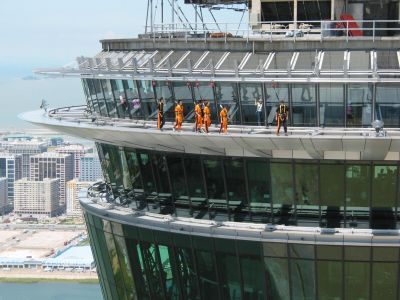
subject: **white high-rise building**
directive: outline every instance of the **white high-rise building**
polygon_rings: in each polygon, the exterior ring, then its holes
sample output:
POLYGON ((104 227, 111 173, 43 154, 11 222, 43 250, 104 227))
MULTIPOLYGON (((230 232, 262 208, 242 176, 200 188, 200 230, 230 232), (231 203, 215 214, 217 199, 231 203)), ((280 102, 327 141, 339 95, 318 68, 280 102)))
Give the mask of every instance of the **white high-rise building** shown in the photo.
POLYGON ((87 182, 79 181, 79 180, 75 178, 67 183, 66 188, 66 207, 67 215, 72 216, 82 216, 82 210, 79 201, 79 192, 82 190, 86 190, 94 183, 92 182, 87 182))
POLYGON ((1 141, 1 148, 9 153, 14 154, 22 154, 22 173, 21 178, 29 177, 30 167, 29 169, 30 163, 30 156, 42 153, 47 151, 47 143, 39 141, 33 141, 27 140, 23 141, 1 141))
POLYGON ((73 155, 74 163, 74 178, 78 178, 80 177, 81 167, 80 163, 82 162, 80 161, 81 157, 83 157, 88 150, 89 149, 80 144, 71 144, 73 145, 68 145, 56 148, 54 152, 60 153, 69 154, 73 155))
POLYGON ((22 178, 22 155, 18 154, 0 153, 0 177, 7 177, 7 190, 8 204, 12 207, 14 199, 14 182, 22 178))
POLYGON ((83 157, 81 157, 80 162, 81 170, 79 180, 82 181, 93 181, 93 182, 103 178, 100 161, 98 155, 92 154, 87 154, 83 157))
POLYGON ((65 206, 65 186, 66 182, 73 179, 73 156, 69 154, 64 154, 52 152, 47 152, 37 155, 31 156, 30 173, 30 180, 35 181, 41 181, 45 178, 60 178, 59 190, 60 188, 60 206, 65 206))
POLYGON ((1 178, 0 179, 0 213, 2 213, 6 210, 8 206, 7 187, 7 178, 3 177, 1 178))
POLYGON ((60 211, 59 200, 59 184, 60 180, 57 178, 54 179, 46 178, 41 181, 31 181, 25 178, 15 182, 15 191, 14 212, 21 215, 38 216, 46 216, 53 217, 60 211))

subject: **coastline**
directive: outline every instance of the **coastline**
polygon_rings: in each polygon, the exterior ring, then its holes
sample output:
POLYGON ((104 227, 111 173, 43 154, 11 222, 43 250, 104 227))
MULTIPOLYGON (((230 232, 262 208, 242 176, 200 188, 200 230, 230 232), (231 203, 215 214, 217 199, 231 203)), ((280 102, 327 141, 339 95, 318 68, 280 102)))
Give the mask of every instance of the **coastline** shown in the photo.
POLYGON ((31 269, 15 269, 17 270, 4 271, 0 269, 0 283, 28 283, 51 282, 70 282, 86 284, 98 284, 99 282, 97 275, 97 273, 91 272, 75 273, 62 271, 46 272, 41 270, 31 269))

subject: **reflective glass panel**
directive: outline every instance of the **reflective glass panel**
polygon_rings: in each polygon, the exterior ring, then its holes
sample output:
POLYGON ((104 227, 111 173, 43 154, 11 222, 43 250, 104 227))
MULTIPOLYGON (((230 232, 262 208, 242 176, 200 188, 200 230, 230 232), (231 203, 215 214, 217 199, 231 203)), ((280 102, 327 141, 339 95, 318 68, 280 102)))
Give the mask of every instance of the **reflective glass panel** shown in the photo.
POLYGON ((299 225, 305 225, 308 223, 314 224, 319 222, 319 207, 318 184, 318 165, 314 163, 315 164, 311 164, 295 163, 295 177, 296 191, 295 198, 299 225))
POLYGON ((290 219, 293 217, 294 211, 293 198, 294 194, 293 187, 293 177, 292 165, 287 163, 275 163, 273 162, 270 164, 271 168, 271 185, 272 191, 273 211, 276 223, 281 224, 288 224, 294 220, 290 219))
POLYGON ((384 297, 385 300, 393 300, 397 299, 397 291, 399 287, 398 284, 398 263, 372 263, 372 300, 380 300, 384 297))
POLYGON ((320 164, 320 195, 322 226, 325 227, 336 228, 341 227, 342 222, 343 218, 344 208, 344 168, 343 164, 320 164))
POLYGON ((129 104, 126 97, 122 80, 110 80, 113 93, 117 108, 117 112, 120 118, 129 117, 129 104))
POLYGON ((198 207, 207 210, 206 203, 206 196, 203 177, 202 172, 202 168, 200 160, 198 157, 185 157, 184 160, 185 169, 189 195, 192 203, 193 207, 198 207))
POLYGON ((144 117, 143 111, 141 106, 141 102, 140 100, 136 81, 130 80, 124 80, 123 82, 127 101, 131 117, 133 118, 137 118, 144 117))
POLYGON ((313 260, 292 259, 290 267, 292 291, 292 300, 311 300, 316 299, 315 282, 315 264, 313 260))
POLYGON ((268 299, 275 299, 290 300, 289 276, 288 265, 288 260, 285 258, 268 258, 270 257, 264 259, 265 270, 267 278, 267 282, 268 290, 267 288, 268 295, 268 299))
POLYGON ((215 269, 216 265, 215 260, 211 252, 207 251, 195 251, 196 255, 197 268, 199 274, 200 290, 202 295, 202 299, 209 299, 220 298, 215 295, 219 295, 218 290, 219 285, 217 280, 216 271, 215 269))
POLYGON ((370 200, 370 189, 366 188, 366 187, 370 186, 370 181, 371 177, 370 172, 370 165, 347 165, 346 168, 346 226, 349 227, 369 228, 370 200))
POLYGON ((265 289, 264 268, 263 264, 259 257, 255 256, 241 256, 240 261, 242 274, 243 286, 244 299, 265 299, 265 293, 266 295, 265 289))
POLYGON ((262 94, 262 84, 246 83, 240 83, 240 90, 241 102, 243 118, 243 124, 256 125, 264 125, 265 116, 265 112, 264 101, 262 94), (261 103, 259 104, 258 100, 261 100, 261 103))
POLYGON ((139 103, 136 103, 136 107, 140 108, 144 117, 153 119, 157 117, 156 105, 154 93, 152 83, 152 81, 141 80, 137 82, 139 87, 139 91, 140 101, 139 103))
POLYGON ((113 117, 116 118, 118 117, 116 104, 113 96, 112 89, 111 85, 110 80, 105 80, 101 79, 100 82, 104 93, 105 101, 107 106, 109 117, 113 117))
POLYGON ((318 288, 318 295, 317 299, 324 300, 343 299, 343 263, 340 261, 318 261, 317 264, 318 288))
POLYGON ((316 102, 315 85, 311 84, 294 84, 292 87, 292 118, 294 126, 316 126, 316 102))
POLYGON ((319 85, 320 103, 320 126, 344 126, 344 85, 328 83, 322 83, 319 85))
POLYGON ((167 121, 172 121, 175 119, 175 115, 174 111, 175 105, 173 96, 172 92, 173 88, 172 86, 172 82, 166 81, 157 81, 155 87, 157 99, 159 101, 161 97, 163 97, 165 101, 164 110, 164 115, 167 121))
POLYGON ((231 211, 234 215, 239 215, 243 213, 243 209, 247 206, 247 197, 244 173, 243 158, 233 158, 224 160, 228 197, 228 206, 231 211))
MULTIPOLYGON (((216 102, 215 103, 214 95, 214 91, 213 87, 214 83, 196 82, 197 83, 192 83, 193 88, 194 98, 196 101, 199 100, 205 100, 210 102, 209 107, 211 114, 211 122, 217 124, 219 124, 219 109, 216 102)), ((192 109, 193 111, 193 106, 192 109)))
POLYGON ((383 121, 385 127, 400 127, 400 89, 398 86, 389 84, 376 84, 376 105, 375 118, 383 121))
POLYGON ((194 258, 191 249, 187 248, 183 248, 179 247, 181 248, 176 248, 177 267, 180 280, 182 288, 181 288, 184 298, 190 300, 195 299, 199 299, 199 292, 197 280, 197 275, 196 271, 194 258))
POLYGON ((185 177, 185 172, 183 166, 183 162, 181 157, 169 156, 167 158, 168 166, 168 170, 170 175, 173 192, 175 200, 175 206, 188 206, 190 203, 189 199, 189 195, 187 191, 185 177))
MULTIPOLYGON (((238 92, 238 88, 236 83, 217 83, 215 87, 215 97, 218 104, 219 105, 227 106, 229 123, 234 124, 240 124, 241 122, 239 102, 238 92)), ((220 112, 220 107, 219 110, 220 112)))
POLYGON ((252 159, 248 158, 250 159, 246 159, 247 175, 249 194, 250 208, 253 214, 257 214, 260 219, 266 223, 268 223, 270 219, 271 211, 271 194, 270 171, 270 165, 268 161, 262 160, 252 159))
POLYGON ((100 81, 101 80, 93 79, 92 81, 96 92, 96 96, 98 103, 100 111, 100 114, 103 116, 108 116, 108 111, 106 103, 100 81))
POLYGON ((174 88, 175 100, 177 101, 181 100, 183 105, 183 115, 185 120, 193 121, 194 119, 194 102, 192 92, 192 83, 188 82, 174 82, 173 84, 174 88))
POLYGON ((275 123, 276 111, 278 107, 281 100, 285 101, 286 105, 288 105, 289 97, 289 89, 288 84, 286 84, 273 82, 271 83, 266 83, 265 85, 266 91, 265 102, 266 100, 267 118, 267 124, 273 124, 275 123))
POLYGON ((396 226, 394 213, 396 204, 397 184, 397 166, 383 165, 374 165, 373 168, 372 194, 371 207, 371 227, 377 229, 394 229, 396 226))
POLYGON ((206 159, 203 161, 207 187, 207 192, 209 203, 210 209, 216 210, 220 209, 227 210, 227 202, 222 170, 222 161, 215 159, 206 159))
POLYGON ((177 280, 176 275, 176 271, 175 266, 172 265, 173 259, 173 250, 168 247, 164 245, 158 245, 158 254, 160 258, 161 271, 162 277, 162 283, 164 284, 164 288, 166 292, 166 298, 171 300, 175 299, 179 299, 179 289, 177 280))
POLYGON ((372 120, 372 106, 373 84, 357 84, 353 83, 348 85, 347 99, 346 110, 346 114, 347 126, 363 126, 370 127, 372 120))
POLYGON ((345 289, 345 299, 364 300, 369 299, 370 281, 370 262, 345 262, 345 271, 344 275, 345 289))

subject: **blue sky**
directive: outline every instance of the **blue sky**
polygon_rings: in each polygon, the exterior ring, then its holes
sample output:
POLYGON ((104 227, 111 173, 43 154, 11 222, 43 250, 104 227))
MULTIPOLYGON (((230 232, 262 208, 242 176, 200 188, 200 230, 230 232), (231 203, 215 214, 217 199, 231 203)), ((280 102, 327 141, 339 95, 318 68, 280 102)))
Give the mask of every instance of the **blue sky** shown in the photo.
POLYGON ((145 20, 146 1, 134 0, 114 0, 110 1, 96 0, 1 0, 0 7, 0 36, 1 40, 0 55, 0 68, 4 71, 8 69, 23 70, 29 68, 48 66, 59 66, 74 60, 78 55, 92 55, 100 51, 99 39, 107 37, 132 37, 142 30, 145 20))
POLYGON ((0 75, 7 73, 15 76, 21 73, 26 73, 33 68, 59 66, 73 61, 78 55, 93 55, 100 51, 99 40, 103 38, 122 37, 135 37, 139 33, 143 32, 145 23, 147 0, 0 0, 0 75))

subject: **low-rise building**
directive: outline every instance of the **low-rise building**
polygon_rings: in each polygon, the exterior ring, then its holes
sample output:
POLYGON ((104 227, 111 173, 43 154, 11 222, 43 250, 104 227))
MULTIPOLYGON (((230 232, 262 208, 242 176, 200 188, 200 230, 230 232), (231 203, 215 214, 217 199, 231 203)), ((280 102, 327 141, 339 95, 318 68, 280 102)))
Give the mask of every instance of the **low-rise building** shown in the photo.
POLYGON ((52 217, 56 215, 60 212, 59 199, 59 179, 54 179, 46 178, 41 181, 31 181, 25 178, 15 182, 15 194, 14 209, 15 213, 20 214, 23 216, 29 215, 30 216, 47 216, 52 217))
POLYGON ((66 183, 66 211, 68 216, 73 216, 78 217, 82 216, 82 211, 81 206, 79 202, 79 192, 82 190, 87 190, 93 183, 94 182, 89 182, 79 181, 78 179, 74 179, 66 183))

